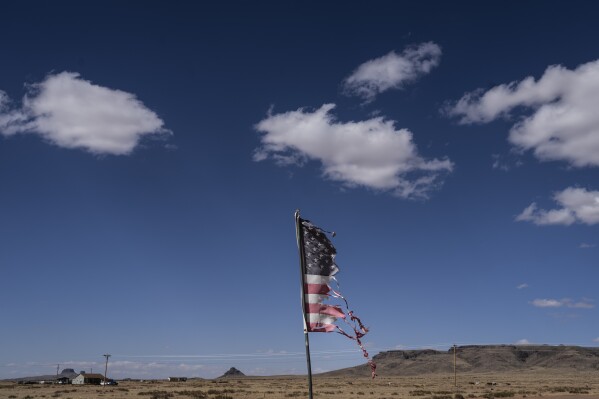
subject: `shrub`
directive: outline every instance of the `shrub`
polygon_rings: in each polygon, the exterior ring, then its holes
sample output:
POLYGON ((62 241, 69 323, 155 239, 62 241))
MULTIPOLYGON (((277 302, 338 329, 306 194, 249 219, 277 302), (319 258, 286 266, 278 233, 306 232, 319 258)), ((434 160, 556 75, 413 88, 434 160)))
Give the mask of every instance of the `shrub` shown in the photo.
POLYGON ((183 390, 185 391, 177 391, 176 394, 183 396, 189 396, 196 399, 203 399, 207 398, 208 395, 204 392, 199 390, 193 391, 187 390, 183 390))
POLYGON ((167 391, 163 391, 155 390, 153 391, 143 391, 138 393, 138 395, 146 395, 150 396, 150 399, 167 399, 172 397, 175 395, 172 393, 167 391))
POLYGON ((573 394, 588 394, 589 392, 589 388, 577 387, 571 387, 568 391, 568 393, 573 394))
POLYGON ((483 395, 483 397, 488 399, 499 398, 514 397, 515 393, 511 391, 498 391, 496 392, 488 392, 483 395))
POLYGON ((432 394, 432 392, 431 391, 421 390, 413 390, 415 391, 410 391, 410 394, 413 396, 423 396, 432 394))

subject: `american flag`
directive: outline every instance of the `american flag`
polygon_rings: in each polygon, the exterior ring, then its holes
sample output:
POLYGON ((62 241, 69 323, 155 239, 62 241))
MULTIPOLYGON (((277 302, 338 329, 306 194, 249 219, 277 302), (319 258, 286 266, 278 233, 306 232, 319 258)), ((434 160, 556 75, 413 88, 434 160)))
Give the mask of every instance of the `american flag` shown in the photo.
POLYGON ((306 319, 306 327, 309 332, 330 332, 336 329, 334 322, 339 318, 345 318, 345 314, 339 306, 325 304, 331 295, 331 282, 339 269, 335 262, 336 250, 322 230, 315 226, 307 220, 300 219, 301 242, 303 246, 304 266, 303 274, 304 290, 304 303, 306 319))
POLYGON ((335 258, 337 253, 335 248, 323 230, 313 224, 309 220, 303 219, 297 215, 298 229, 298 243, 300 250, 302 268, 303 300, 306 332, 331 332, 335 331, 355 341, 361 349, 371 368, 373 379, 376 374, 376 364, 369 359, 369 355, 360 340, 368 331, 361 321, 349 308, 348 302, 338 291, 331 288, 331 282, 336 281, 335 276, 339 271, 335 258), (341 318, 353 331, 348 333, 334 323, 341 318), (326 303, 331 298, 339 299, 345 305, 343 309, 339 306, 326 303))

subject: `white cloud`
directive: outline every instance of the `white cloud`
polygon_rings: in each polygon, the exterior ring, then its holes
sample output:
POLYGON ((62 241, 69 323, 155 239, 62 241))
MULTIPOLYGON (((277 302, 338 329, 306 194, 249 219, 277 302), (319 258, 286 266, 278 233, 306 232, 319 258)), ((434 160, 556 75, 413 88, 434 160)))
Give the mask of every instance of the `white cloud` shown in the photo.
POLYGON ((330 112, 336 105, 326 104, 313 112, 302 109, 274 115, 269 115, 255 126, 258 131, 264 133, 261 138, 261 145, 254 154, 254 160, 261 161, 270 158, 280 165, 300 165, 309 160, 321 161, 324 177, 340 182, 349 187, 360 186, 381 191, 389 191, 402 198, 427 198, 430 191, 440 185, 439 179, 440 173, 452 171, 453 163, 447 159, 436 159, 426 160, 419 156, 410 131, 406 129, 396 129, 393 122, 379 117, 357 122, 337 122, 330 112))
POLYGON ((594 339, 593 338, 593 342, 599 342, 599 337, 598 337, 594 339))
POLYGON ((398 89, 403 87, 405 83, 413 82, 419 77, 428 73, 439 64, 442 51, 440 46, 432 42, 428 42, 406 48, 400 55, 392 51, 384 56, 370 60, 362 64, 348 77, 343 81, 343 87, 346 94, 362 97, 367 101, 372 101, 378 94, 390 89, 398 89))
POLYGON ((0 133, 6 136, 22 133, 36 133, 51 143, 61 147, 82 149, 97 154, 125 155, 131 153, 143 136, 171 133, 163 127, 163 121, 152 111, 147 108, 133 94, 96 85, 79 77, 79 73, 63 72, 58 74, 48 75, 44 81, 28 86, 28 92, 23 101, 22 109, 10 110, 6 94, 0 91, 0 133))
POLYGON ((574 302, 566 303, 566 306, 570 308, 588 309, 592 309, 596 306, 595 305, 587 301, 583 301, 579 302, 574 302))
POLYGON ((527 283, 521 283, 523 284, 519 284, 516 288, 520 290, 530 287, 529 286, 527 283))
POLYGON ((588 299, 576 302, 568 298, 565 298, 560 300, 554 299, 536 299, 531 302, 532 305, 536 307, 547 308, 555 308, 562 307, 584 309, 591 309, 595 307, 595 305, 591 303, 593 301, 588 299))
POLYGON ((599 114, 596 110, 596 105, 599 101, 599 60, 580 65, 572 71, 560 65, 548 67, 542 77, 537 81, 532 77, 528 77, 519 82, 499 85, 487 91, 479 90, 466 94, 457 102, 445 110, 449 115, 461 117, 460 122, 465 124, 478 123, 486 123, 502 117, 509 117, 510 112, 519 107, 530 110, 530 114, 514 124, 510 130, 509 141, 520 149, 531 150, 540 160, 564 160, 577 167, 592 166, 599 166, 599 114))
POLYGON ((579 245, 579 248, 584 249, 594 248, 598 245, 595 244, 592 244, 584 242, 579 245))
POLYGON ((536 299, 532 301, 532 305, 536 307, 560 307, 563 305, 561 301, 553 299, 536 299))
POLYGON ((555 194, 554 199, 560 206, 560 208, 549 210, 539 209, 535 203, 531 204, 520 213, 515 219, 517 221, 529 221, 539 225, 570 225, 574 223, 581 223, 591 225, 599 223, 599 191, 588 191, 583 188, 579 188, 569 187, 562 191, 555 194))
POLYGON ((521 339, 517 341, 516 340, 515 345, 530 345, 531 343, 526 339, 521 339))
POLYGON ((549 225, 554 224, 569 225, 575 222, 575 218, 568 209, 560 209, 547 211, 538 209, 536 203, 533 203, 526 208, 516 217, 516 221, 530 221, 538 225, 549 225))

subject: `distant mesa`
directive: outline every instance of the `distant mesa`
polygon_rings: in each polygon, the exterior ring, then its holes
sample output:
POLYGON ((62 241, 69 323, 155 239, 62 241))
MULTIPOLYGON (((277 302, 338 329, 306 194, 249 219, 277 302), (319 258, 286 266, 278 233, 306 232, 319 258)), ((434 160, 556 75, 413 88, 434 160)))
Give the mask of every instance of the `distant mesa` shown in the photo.
POLYGON ((242 372, 234 367, 231 367, 230 369, 221 376, 217 378, 237 378, 246 377, 246 375, 242 372))
MULTIPOLYGON (((461 373, 490 373, 540 371, 554 370, 565 371, 599 371, 599 348, 594 347, 535 345, 470 345, 456 347, 456 372, 461 373)), ((377 374, 381 376, 396 376, 400 375, 409 376, 439 373, 453 373, 454 362, 453 347, 446 351, 441 351, 429 349, 417 350, 395 350, 378 353, 373 359, 377 365, 377 374)), ((334 371, 321 374, 327 376, 370 376, 370 367, 366 364, 334 371)))

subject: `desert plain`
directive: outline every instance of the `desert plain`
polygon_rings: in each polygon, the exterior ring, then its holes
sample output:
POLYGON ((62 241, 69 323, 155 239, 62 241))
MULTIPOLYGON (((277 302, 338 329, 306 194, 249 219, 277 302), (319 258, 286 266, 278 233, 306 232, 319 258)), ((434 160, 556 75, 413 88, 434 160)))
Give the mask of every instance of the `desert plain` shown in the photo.
MULTIPOLYGON (((314 376, 314 397, 325 399, 445 399, 503 398, 599 399, 599 372, 555 371, 551 371, 458 374, 456 386, 453 374, 431 374, 420 376, 379 376, 373 380, 367 377, 329 376, 314 376)), ((162 380, 134 381, 121 381, 118 386, 19 384, 11 382, 0 382, 0 399, 49 399, 53 398, 74 399, 90 399, 94 398, 109 399, 188 399, 192 398, 209 399, 279 399, 308 397, 307 381, 305 376, 278 376, 274 377, 250 377, 208 380, 202 379, 191 379, 185 382, 170 382, 162 380)))

